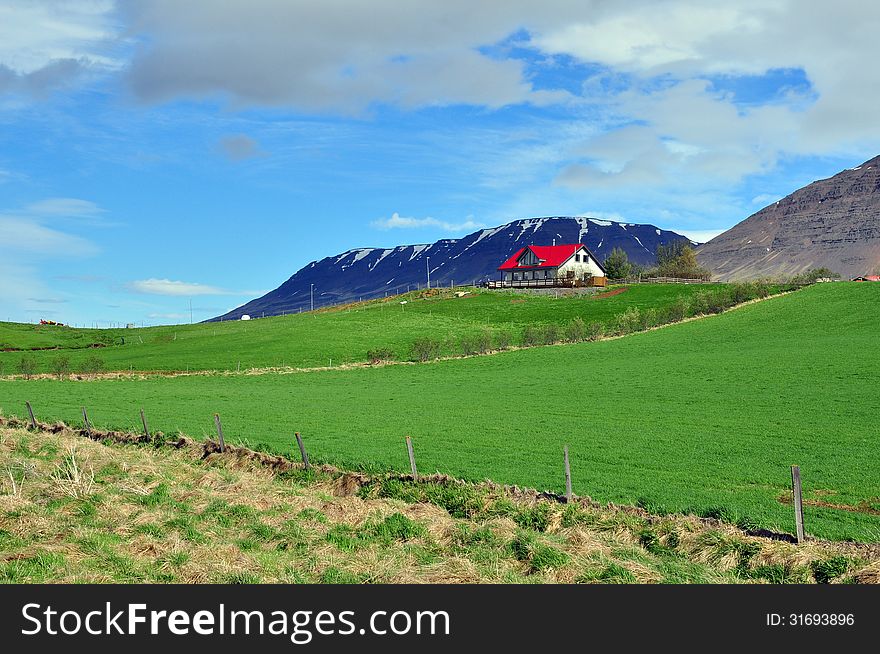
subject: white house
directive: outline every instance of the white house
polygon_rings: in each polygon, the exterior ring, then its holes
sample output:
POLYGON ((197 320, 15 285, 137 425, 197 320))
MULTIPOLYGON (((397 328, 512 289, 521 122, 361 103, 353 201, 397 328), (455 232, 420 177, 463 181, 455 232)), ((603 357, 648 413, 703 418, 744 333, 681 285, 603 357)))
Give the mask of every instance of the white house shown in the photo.
POLYGON ((549 246, 526 246, 515 253, 497 269, 502 273, 502 286, 541 286, 570 285, 577 281, 591 285, 595 278, 600 278, 604 286, 605 269, 592 252, 584 244, 568 244, 549 246))

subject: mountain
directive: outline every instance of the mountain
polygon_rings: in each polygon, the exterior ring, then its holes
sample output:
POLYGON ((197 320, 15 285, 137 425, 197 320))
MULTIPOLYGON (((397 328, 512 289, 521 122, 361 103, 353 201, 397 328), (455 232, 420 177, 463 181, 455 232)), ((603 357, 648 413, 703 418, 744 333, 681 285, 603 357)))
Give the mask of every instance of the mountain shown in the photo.
POLYGON ((715 278, 723 280, 790 276, 816 267, 826 267, 846 278, 875 272, 880 266, 880 155, 854 168, 845 170, 830 178, 816 181, 757 212, 732 228, 698 248, 698 260, 713 272, 715 278))
POLYGON ((624 223, 581 217, 548 217, 519 220, 491 229, 484 229, 458 239, 444 239, 431 244, 405 245, 389 248, 359 248, 309 263, 276 289, 213 320, 239 319, 244 313, 254 317, 296 312, 311 308, 310 291, 314 283, 314 306, 319 307, 404 292, 426 284, 429 259, 432 286, 465 285, 498 278, 497 267, 518 249, 526 245, 546 245, 568 243, 585 243, 601 261, 617 246, 626 251, 631 261, 645 265, 653 265, 657 246, 688 239, 681 235, 649 225, 624 223))

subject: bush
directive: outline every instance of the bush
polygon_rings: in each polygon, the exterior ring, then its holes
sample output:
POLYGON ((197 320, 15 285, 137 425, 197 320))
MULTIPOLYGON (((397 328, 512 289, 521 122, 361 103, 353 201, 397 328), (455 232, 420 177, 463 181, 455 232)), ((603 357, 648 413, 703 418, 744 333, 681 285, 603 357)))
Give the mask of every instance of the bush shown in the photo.
POLYGON ((476 343, 478 354, 486 354, 492 350, 493 340, 492 330, 484 329, 476 336, 476 343))
POLYGON ((601 339, 605 334, 605 327, 602 323, 598 322, 594 322, 589 325, 587 336, 587 340, 592 341, 597 341, 601 339))
POLYGON ((565 330, 566 340, 569 342, 579 342, 585 340, 587 331, 586 325, 582 318, 576 317, 568 323, 565 330))
POLYGON ((495 336, 496 348, 499 350, 504 350, 508 349, 511 345, 512 341, 512 337, 510 333, 506 331, 502 331, 497 333, 496 338, 495 336))
POLYGON ((55 359, 52 363, 52 372, 58 376, 60 381, 69 375, 71 371, 71 367, 69 358, 65 356, 55 359))
POLYGON ((440 356, 441 344, 438 340, 427 337, 424 338, 417 339, 413 342, 412 349, 415 358, 419 361, 424 362, 436 359, 440 356))
POLYGON ((541 330, 536 326, 527 324, 523 330, 522 341, 522 345, 526 347, 538 345, 542 343, 542 337, 541 330))
POLYGON ((625 335, 639 330, 641 323, 641 313, 637 307, 630 307, 623 313, 618 315, 615 322, 615 332, 620 335, 625 335))
POLYGON ((826 267, 817 268, 811 269, 791 278, 790 282, 793 284, 811 284, 816 282, 820 279, 839 279, 840 275, 832 271, 826 267))
POLYGON ((96 374, 100 372, 104 369, 104 362, 100 357, 93 355, 86 358, 82 363, 80 367, 80 372, 87 374, 96 374))
POLYGON ((32 375, 36 373, 37 367, 37 362, 33 355, 23 355, 18 362, 18 370, 28 381, 32 375))
POLYGON ((545 345, 549 345, 557 343, 561 340, 560 335, 560 329, 558 325, 554 323, 551 323, 546 325, 542 331, 542 343, 545 345))
POLYGON ((478 353, 478 347, 476 341, 476 337, 469 335, 462 337, 460 342, 461 352, 466 356, 474 355, 478 353))
POLYGON ((394 358, 394 352, 388 348, 379 348, 367 351, 367 359, 372 364, 376 364, 393 360, 394 358))
POLYGON ((682 296, 678 296, 674 302, 667 307, 667 317, 669 322, 678 322, 690 316, 691 305, 686 298, 682 296))

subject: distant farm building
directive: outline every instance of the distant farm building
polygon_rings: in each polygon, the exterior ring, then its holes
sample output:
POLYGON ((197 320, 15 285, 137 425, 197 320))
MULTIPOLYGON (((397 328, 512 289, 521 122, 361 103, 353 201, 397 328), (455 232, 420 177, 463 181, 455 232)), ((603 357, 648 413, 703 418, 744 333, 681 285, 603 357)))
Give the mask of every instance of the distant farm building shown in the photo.
POLYGON ((852 281, 861 282, 880 282, 880 275, 869 275, 865 276, 855 277, 852 281))
POLYGON ((531 245, 520 249, 498 268, 501 275, 501 280, 489 282, 489 288, 518 288, 541 287, 604 286, 606 282, 605 269, 592 252, 583 244, 568 244, 564 245, 542 246, 531 245))

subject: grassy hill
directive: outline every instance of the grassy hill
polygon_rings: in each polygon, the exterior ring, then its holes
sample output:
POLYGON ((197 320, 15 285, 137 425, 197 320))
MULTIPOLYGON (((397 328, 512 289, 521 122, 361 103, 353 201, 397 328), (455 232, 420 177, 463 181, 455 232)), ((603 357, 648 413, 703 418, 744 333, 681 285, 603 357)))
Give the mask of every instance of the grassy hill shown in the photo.
POLYGON ((242 456, 209 454, 193 443, 179 449, 99 443, 70 432, 44 433, 0 427, 0 468, 9 473, 0 480, 0 583, 196 583, 311 582, 334 583, 625 583, 872 582, 880 578, 876 550, 818 543, 803 546, 747 536, 732 526, 681 517, 658 518, 634 512, 579 503, 566 505, 510 495, 499 489, 431 481, 416 483, 390 475, 366 480, 324 471, 307 473, 295 468, 276 475, 242 456))
POLYGON ((448 289, 411 293, 382 300, 300 314, 256 320, 144 328, 99 330, 9 323, 0 323, 0 373, 13 374, 24 351, 36 348, 59 348, 26 352, 36 358, 38 372, 51 372, 53 362, 66 356, 76 372, 89 357, 100 357, 105 370, 175 371, 194 370, 230 370, 271 367, 316 367, 366 361, 368 349, 389 348, 398 359, 410 359, 413 340, 427 336, 443 341, 441 354, 461 354, 460 339, 488 331, 495 342, 503 334, 517 343, 525 325, 564 324, 576 317, 606 324, 631 307, 663 309, 681 296, 687 297, 718 287, 714 285, 633 285, 620 295, 598 298, 585 295, 562 296, 508 293, 471 289, 468 295, 458 298, 448 289))
POLYGON ((799 463, 805 480, 807 533, 828 538, 880 542, 880 465, 876 457, 879 403, 869 386, 880 364, 876 327, 880 318, 880 284, 823 284, 713 317, 614 340, 539 348, 427 364, 278 375, 211 376, 67 382, 48 380, 0 381, 0 406, 5 414, 22 414, 24 400, 32 400, 39 416, 81 423, 80 407, 86 405, 97 426, 136 427, 139 407, 145 408, 154 428, 200 437, 213 435, 212 414, 221 413, 227 437, 287 452, 294 451, 293 431, 301 431, 313 458, 349 466, 406 469, 403 435, 413 436, 421 471, 562 490, 561 447, 570 445, 575 492, 604 501, 640 504, 655 512, 686 511, 792 532, 789 465, 799 463))

